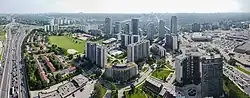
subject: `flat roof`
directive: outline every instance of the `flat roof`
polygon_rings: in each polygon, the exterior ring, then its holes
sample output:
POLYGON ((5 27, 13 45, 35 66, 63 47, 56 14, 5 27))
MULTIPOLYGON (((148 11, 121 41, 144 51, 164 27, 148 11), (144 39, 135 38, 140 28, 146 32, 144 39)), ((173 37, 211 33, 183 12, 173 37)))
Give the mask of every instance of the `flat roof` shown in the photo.
POLYGON ((132 67, 137 66, 137 64, 133 62, 129 62, 131 63, 121 64, 115 64, 111 67, 114 68, 128 68, 132 67))
POLYGON ((73 78, 74 81, 80 86, 81 86, 86 83, 88 82, 88 78, 84 76, 81 74, 78 75, 74 77, 73 78))
POLYGON ((147 78, 146 81, 149 82, 149 83, 154 85, 159 88, 162 86, 162 82, 156 79, 157 78, 149 77, 151 78, 147 78))
POLYGON ((38 94, 39 98, 61 98, 61 97, 57 90, 55 90, 55 91, 43 93, 44 92, 39 92, 38 94))
POLYGON ((61 96, 64 97, 70 94, 75 90, 76 90, 76 88, 72 82, 69 82, 65 84, 58 87, 58 91, 61 96))
POLYGON ((103 41, 103 43, 111 43, 112 41, 116 41, 118 39, 114 38, 110 38, 110 39, 103 41))
POLYGON ((250 51, 250 43, 246 43, 236 48, 237 49, 245 50, 246 51, 250 51))

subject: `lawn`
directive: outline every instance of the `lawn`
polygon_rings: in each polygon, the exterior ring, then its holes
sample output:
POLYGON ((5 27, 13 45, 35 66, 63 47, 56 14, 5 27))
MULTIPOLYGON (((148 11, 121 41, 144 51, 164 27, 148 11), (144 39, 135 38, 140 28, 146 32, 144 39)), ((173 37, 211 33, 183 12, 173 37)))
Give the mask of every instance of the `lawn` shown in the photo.
POLYGON ((102 86, 101 89, 101 96, 104 96, 105 95, 107 90, 102 86))
POLYGON ((92 41, 100 44, 103 44, 101 43, 105 40, 103 39, 98 39, 100 40, 92 41))
POLYGON ((5 40, 5 32, 1 30, 0 31, 0 40, 5 40))
MULTIPOLYGON (((5 33, 0 27, 0 41, 5 40, 5 33)), ((2 47, 2 51, 0 51, 0 61, 2 58, 2 52, 4 51, 4 47, 2 47)))
POLYGON ((128 94, 128 92, 125 92, 125 96, 127 96, 124 98, 147 98, 145 93, 141 90, 136 90, 135 93, 131 94, 128 94))
POLYGON ((229 93, 229 98, 250 98, 250 97, 243 92, 230 80, 225 76, 223 76, 223 88, 226 93, 229 93))
POLYGON ((85 47, 85 42, 84 40, 80 40, 65 36, 50 36, 49 38, 49 42, 52 44, 54 44, 58 46, 59 47, 66 49, 73 49, 77 50, 77 51, 82 53, 83 51, 84 53, 85 47), (76 42, 77 40, 77 44, 76 42))
POLYGON ((236 68, 241 71, 249 75, 250 75, 250 72, 246 70, 243 68, 242 69, 239 65, 234 68, 236 68))
POLYGON ((173 71, 161 69, 157 70, 152 73, 152 76, 162 80, 165 80, 172 71, 173 73, 173 71))

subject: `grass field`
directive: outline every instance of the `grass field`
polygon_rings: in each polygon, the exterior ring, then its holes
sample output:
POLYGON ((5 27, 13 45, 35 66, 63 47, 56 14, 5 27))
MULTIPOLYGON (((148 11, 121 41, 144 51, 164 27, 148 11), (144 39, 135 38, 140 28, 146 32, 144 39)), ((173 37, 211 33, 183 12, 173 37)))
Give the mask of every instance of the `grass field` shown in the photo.
POLYGON ((5 40, 5 32, 1 31, 0 32, 0 40, 5 40))
POLYGON ((172 71, 168 70, 160 69, 161 70, 157 70, 152 73, 152 76, 162 80, 166 79, 168 76, 172 71))
POLYGON ((126 97, 124 98, 147 98, 145 93, 144 92, 140 90, 136 90, 135 93, 132 94, 128 94, 128 92, 125 92, 126 97))
POLYGON ((223 88, 225 92, 229 93, 229 98, 250 98, 250 97, 243 92, 230 80, 225 76, 223 76, 223 88))
MULTIPOLYGON (((0 27, 0 41, 5 40, 5 33, 0 27)), ((2 54, 4 50, 4 47, 2 47, 2 50, 0 52, 0 61, 2 58, 2 54)))
POLYGON ((85 49, 85 41, 72 38, 65 36, 50 36, 49 38, 49 42, 52 44, 54 44, 58 46, 59 47, 66 49, 74 49, 81 53, 83 53, 85 49), (77 44, 76 42, 77 40, 77 44))
POLYGON ((238 65, 239 66, 234 67, 241 71, 249 75, 250 75, 250 72, 242 68, 238 65))

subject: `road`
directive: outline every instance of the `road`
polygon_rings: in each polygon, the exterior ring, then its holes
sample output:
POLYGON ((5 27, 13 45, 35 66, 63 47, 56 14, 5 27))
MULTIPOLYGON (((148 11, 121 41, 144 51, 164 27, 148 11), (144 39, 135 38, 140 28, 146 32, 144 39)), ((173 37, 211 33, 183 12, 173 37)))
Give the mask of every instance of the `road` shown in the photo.
POLYGON ((3 73, 0 79, 1 79, 0 88, 0 98, 11 98, 15 97, 24 98, 28 98, 28 91, 27 87, 26 78, 24 74, 24 71, 25 69, 23 64, 21 64, 21 59, 22 61, 21 54, 21 47, 23 40, 26 35, 24 28, 23 29, 22 25, 13 22, 7 25, 6 24, 7 30, 7 42, 5 45, 5 51, 3 55, 3 61, 4 65, 3 69, 3 73), (13 92, 12 90, 13 88, 13 92))
POLYGON ((223 70, 223 74, 229 78, 240 90, 244 92, 248 95, 250 96, 250 80, 249 76, 245 75, 244 73, 239 70, 238 70, 235 68, 226 63, 224 63, 223 70))
POLYGON ((9 92, 10 88, 9 85, 11 73, 12 65, 12 50, 13 46, 11 45, 15 42, 12 42, 15 40, 12 40, 12 36, 13 36, 11 32, 11 30, 9 27, 7 31, 6 30, 7 36, 7 42, 5 51, 3 55, 4 67, 2 76, 0 88, 1 88, 1 98, 9 98, 9 92))

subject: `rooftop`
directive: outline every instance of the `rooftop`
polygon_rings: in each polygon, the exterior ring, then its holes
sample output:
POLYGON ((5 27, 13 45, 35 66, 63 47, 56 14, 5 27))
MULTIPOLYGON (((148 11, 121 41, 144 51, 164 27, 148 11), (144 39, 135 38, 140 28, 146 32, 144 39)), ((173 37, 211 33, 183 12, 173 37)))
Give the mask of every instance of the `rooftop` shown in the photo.
POLYGON ((116 38, 111 38, 102 42, 105 44, 107 44, 117 40, 116 38))
POLYGON ((237 49, 245 50, 246 51, 250 51, 250 43, 246 43, 236 48, 237 49))
POLYGON ((75 90, 76 90, 76 88, 72 82, 69 82, 65 84, 58 87, 58 91, 61 96, 64 97, 65 97, 70 94, 75 90))
POLYGON ((212 59, 221 58, 221 55, 219 54, 210 54, 212 53, 205 55, 204 54, 203 58, 208 59, 212 59))
POLYGON ((56 89, 55 91, 43 93, 44 92, 39 92, 38 94, 39 98, 61 98, 60 95, 56 89))
POLYGON ((82 86, 84 84, 88 82, 88 78, 87 78, 81 74, 78 75, 74 77, 73 76, 73 81, 75 81, 76 82, 78 86, 82 86))
POLYGON ((131 63, 121 64, 114 64, 112 67, 112 68, 121 69, 133 67, 138 65, 137 64, 133 62, 129 62, 131 63))
POLYGON ((163 83, 155 78, 150 77, 152 78, 148 78, 145 80, 151 84, 155 85, 156 87, 161 88, 162 84, 163 83))

